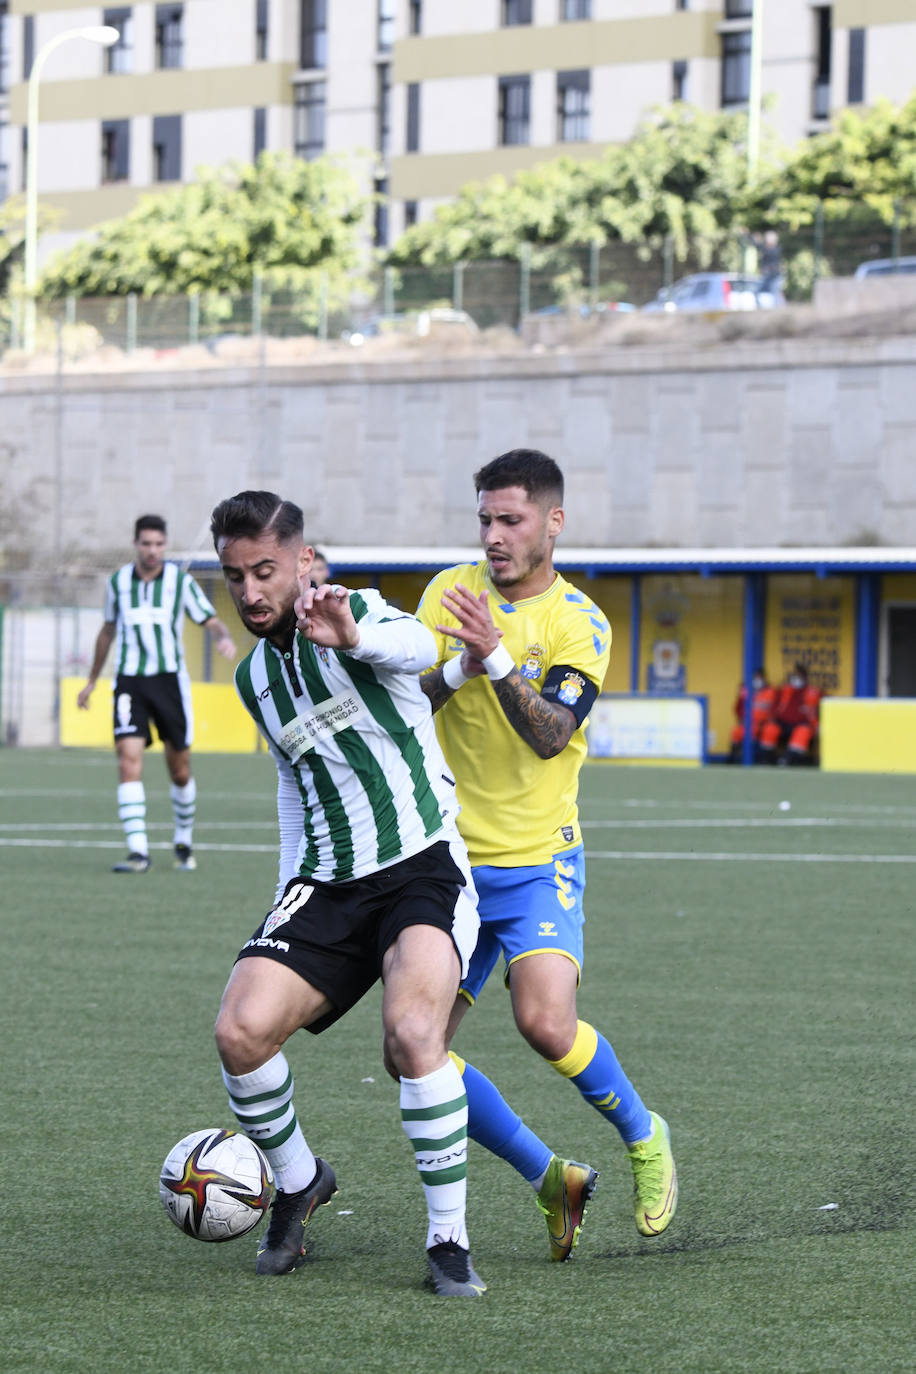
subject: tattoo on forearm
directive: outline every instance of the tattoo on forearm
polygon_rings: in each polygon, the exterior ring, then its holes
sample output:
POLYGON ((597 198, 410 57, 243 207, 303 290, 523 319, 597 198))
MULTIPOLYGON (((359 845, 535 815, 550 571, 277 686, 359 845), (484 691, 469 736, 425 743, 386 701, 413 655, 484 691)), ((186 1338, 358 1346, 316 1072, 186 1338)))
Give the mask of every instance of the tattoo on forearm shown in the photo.
POLYGON ((422 689, 429 700, 433 714, 439 710, 454 694, 444 681, 441 667, 420 676, 420 684, 422 689))
POLYGON ((556 703, 545 701, 537 691, 529 685, 516 667, 509 675, 491 684, 509 722, 524 741, 543 759, 554 757, 566 746, 575 728, 575 718, 567 708, 556 703))

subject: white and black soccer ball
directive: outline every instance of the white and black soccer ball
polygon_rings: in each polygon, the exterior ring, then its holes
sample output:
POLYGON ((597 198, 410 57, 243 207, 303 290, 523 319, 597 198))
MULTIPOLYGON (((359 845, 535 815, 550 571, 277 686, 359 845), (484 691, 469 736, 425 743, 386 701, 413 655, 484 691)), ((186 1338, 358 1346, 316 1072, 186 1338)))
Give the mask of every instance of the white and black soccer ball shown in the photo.
POLYGON ((178 1142, 167 1156, 160 1174, 160 1196, 167 1215, 187 1235, 206 1242, 223 1242, 242 1236, 252 1230, 267 1212, 274 1195, 274 1181, 271 1167, 261 1150, 245 1135, 236 1131, 216 1128, 191 1133, 178 1142))

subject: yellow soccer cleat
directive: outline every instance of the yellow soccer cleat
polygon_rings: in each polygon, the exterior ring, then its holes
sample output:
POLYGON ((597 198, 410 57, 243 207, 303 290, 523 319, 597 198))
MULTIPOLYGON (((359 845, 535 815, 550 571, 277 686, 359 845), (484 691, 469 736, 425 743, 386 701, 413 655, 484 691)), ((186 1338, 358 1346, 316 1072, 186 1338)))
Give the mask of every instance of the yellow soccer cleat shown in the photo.
POLYGON ((588 1165, 560 1159, 553 1155, 548 1167, 544 1181, 537 1195, 537 1205, 545 1217, 548 1231, 551 1259, 556 1262, 565 1262, 577 1244, 586 1213, 586 1205, 594 1193, 599 1174, 588 1165))
POLYGON ((666 1229, 675 1214, 678 1192, 676 1169, 670 1145, 670 1130, 664 1119, 655 1112, 650 1112, 654 1134, 647 1140, 634 1143, 627 1151, 634 1177, 635 1218, 638 1231, 644 1236, 651 1237, 658 1235, 666 1229))

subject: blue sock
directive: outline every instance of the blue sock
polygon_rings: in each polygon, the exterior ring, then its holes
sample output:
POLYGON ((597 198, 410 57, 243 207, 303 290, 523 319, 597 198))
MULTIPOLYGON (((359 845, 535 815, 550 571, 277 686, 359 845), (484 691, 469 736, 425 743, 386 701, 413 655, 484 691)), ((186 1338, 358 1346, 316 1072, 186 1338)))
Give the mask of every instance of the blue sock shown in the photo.
POLYGON ((511 1165, 530 1183, 536 1182, 546 1170, 553 1153, 524 1123, 508 1104, 490 1080, 470 1064, 452 1055, 462 1072, 468 1105, 468 1135, 475 1141, 511 1165))
POLYGON ((588 1023, 579 1021, 576 1039, 569 1053, 561 1061, 550 1061, 553 1067, 576 1086, 585 1099, 615 1126, 627 1145, 648 1138, 652 1133, 653 1125, 647 1109, 620 1065, 610 1043, 588 1023))

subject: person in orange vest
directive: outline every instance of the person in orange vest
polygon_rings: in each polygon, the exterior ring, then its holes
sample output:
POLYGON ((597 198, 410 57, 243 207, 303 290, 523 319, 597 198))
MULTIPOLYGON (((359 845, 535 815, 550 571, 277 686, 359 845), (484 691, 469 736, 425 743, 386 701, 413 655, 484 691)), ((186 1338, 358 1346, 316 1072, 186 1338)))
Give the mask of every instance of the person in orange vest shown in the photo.
POLYGON ((804 664, 796 663, 789 677, 779 690, 771 720, 764 725, 760 739, 761 756, 771 762, 802 763, 814 761, 813 747, 817 738, 821 689, 809 683, 807 670, 804 664), (785 753, 780 758, 779 751, 784 745, 785 753))
MULTIPOLYGON (((757 667, 752 677, 751 688, 752 692, 751 723, 752 738, 755 746, 755 759, 763 728, 772 717, 777 695, 776 687, 770 685, 764 667, 757 667)), ((734 712, 736 723, 731 732, 730 739, 730 761, 736 762, 740 761, 745 734, 745 716, 747 697, 747 683, 741 682, 734 705, 734 712)))

